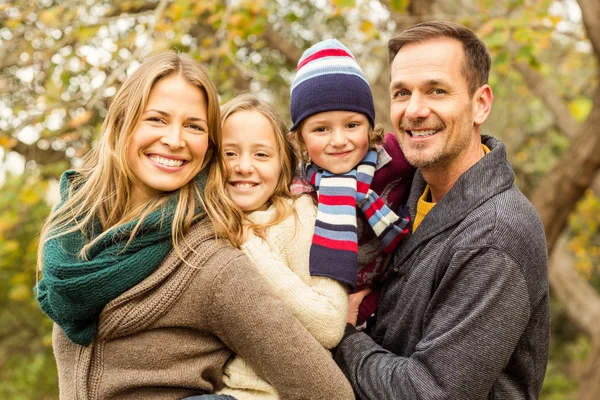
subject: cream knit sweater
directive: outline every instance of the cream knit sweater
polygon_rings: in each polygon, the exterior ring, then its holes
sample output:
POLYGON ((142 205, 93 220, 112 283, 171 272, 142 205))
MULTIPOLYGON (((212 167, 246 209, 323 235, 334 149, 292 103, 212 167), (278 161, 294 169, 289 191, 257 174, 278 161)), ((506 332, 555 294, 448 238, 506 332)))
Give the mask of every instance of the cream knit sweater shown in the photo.
MULTIPOLYGON (((348 294, 346 288, 335 280, 323 277, 311 277, 309 271, 309 256, 316 215, 316 208, 311 197, 305 194, 292 203, 297 215, 291 215, 279 224, 268 229, 265 241, 257 237, 253 237, 244 244, 244 251, 258 268, 260 273, 278 297, 282 299, 291 309, 294 315, 325 348, 330 349, 337 345, 343 334, 346 322, 348 303, 348 294)), ((240 356, 236 356, 226 365, 223 379, 226 387, 218 393, 233 395, 237 400, 254 399, 280 399, 277 393, 271 385, 256 374, 250 365, 245 362, 240 356)), ((273 206, 265 211, 257 211, 250 214, 248 218, 257 223, 265 223, 271 220, 275 211, 273 206)))

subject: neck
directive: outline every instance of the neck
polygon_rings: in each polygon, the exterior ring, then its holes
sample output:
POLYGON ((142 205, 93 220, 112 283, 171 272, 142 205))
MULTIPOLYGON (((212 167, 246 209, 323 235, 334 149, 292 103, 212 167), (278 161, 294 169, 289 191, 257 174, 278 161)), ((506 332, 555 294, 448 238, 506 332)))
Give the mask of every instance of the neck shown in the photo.
POLYGON ((480 138, 478 135, 478 140, 473 140, 469 145, 467 151, 459 155, 454 159, 449 162, 443 163, 439 163, 431 167, 421 168, 421 171, 425 180, 429 186, 431 195, 432 202, 436 203, 443 198, 454 185, 461 175, 478 162, 485 154, 480 138))

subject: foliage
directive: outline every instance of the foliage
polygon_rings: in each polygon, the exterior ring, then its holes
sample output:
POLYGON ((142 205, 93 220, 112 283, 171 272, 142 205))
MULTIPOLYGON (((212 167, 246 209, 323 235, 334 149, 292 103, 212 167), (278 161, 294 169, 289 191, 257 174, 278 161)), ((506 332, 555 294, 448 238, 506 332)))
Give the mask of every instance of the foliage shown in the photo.
POLYGON ((51 321, 40 311, 32 289, 36 282, 37 239, 41 221, 45 218, 49 210, 45 198, 48 187, 48 182, 28 172, 19 176, 8 176, 0 193, 0 264, 0 347, 0 399, 57 398, 57 377, 51 349, 51 321))
POLYGON ((578 203, 576 211, 570 216, 569 223, 572 235, 568 245, 569 249, 575 256, 576 267, 582 276, 589 280, 596 289, 600 292, 600 199, 594 194, 592 190, 588 190, 585 194, 583 199, 578 203))

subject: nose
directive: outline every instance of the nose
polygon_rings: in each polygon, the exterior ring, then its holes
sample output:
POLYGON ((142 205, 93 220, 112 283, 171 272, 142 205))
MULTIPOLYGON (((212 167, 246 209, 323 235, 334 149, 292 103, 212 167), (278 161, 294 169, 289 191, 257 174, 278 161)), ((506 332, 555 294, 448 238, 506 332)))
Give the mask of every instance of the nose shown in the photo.
POLYGON ((238 159, 236 164, 234 166, 234 171, 240 174, 244 175, 251 174, 254 170, 253 166, 252 161, 249 156, 243 155, 241 155, 238 159))
POLYGON ((330 145, 334 147, 342 147, 346 145, 347 141, 347 139, 342 129, 338 128, 334 128, 331 134, 330 145))
POLYGON ((161 143, 168 147, 172 150, 178 149, 185 146, 185 142, 183 138, 183 131, 182 127, 173 125, 167 129, 164 134, 161 138, 161 143))
POLYGON ((410 120, 414 120, 425 119, 429 116, 430 110, 428 106, 422 96, 413 93, 410 99, 407 107, 405 113, 405 117, 410 120))

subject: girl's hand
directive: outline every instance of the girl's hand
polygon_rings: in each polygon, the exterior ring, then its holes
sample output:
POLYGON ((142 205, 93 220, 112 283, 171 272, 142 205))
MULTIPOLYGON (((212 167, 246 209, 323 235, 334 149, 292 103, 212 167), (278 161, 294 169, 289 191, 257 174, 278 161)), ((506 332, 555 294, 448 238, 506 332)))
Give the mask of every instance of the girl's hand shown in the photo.
POLYGON ((347 322, 355 326, 357 322, 358 316, 359 307, 363 300, 372 290, 369 286, 357 292, 350 294, 349 295, 348 315, 347 322))

